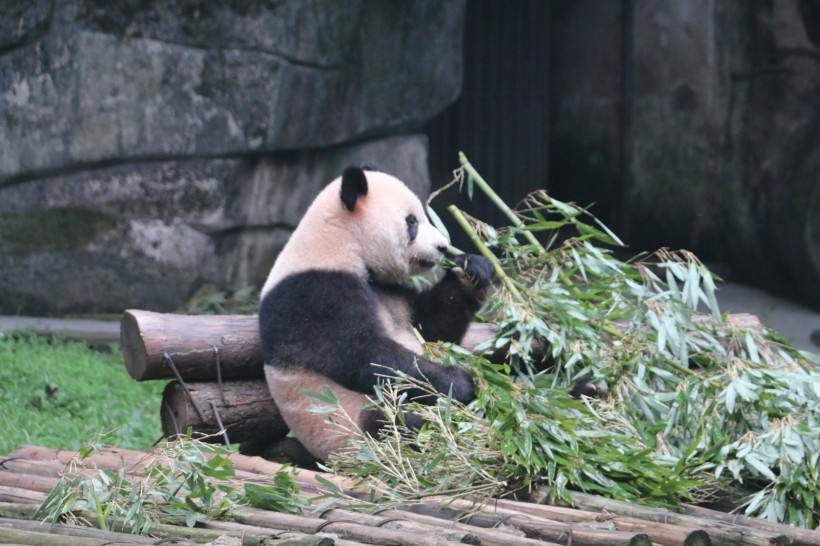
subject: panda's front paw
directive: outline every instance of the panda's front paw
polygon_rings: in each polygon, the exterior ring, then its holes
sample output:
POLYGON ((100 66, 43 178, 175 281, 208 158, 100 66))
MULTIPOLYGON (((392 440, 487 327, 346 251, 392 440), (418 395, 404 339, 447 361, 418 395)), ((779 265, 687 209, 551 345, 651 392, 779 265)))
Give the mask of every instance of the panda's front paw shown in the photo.
POLYGON ((607 390, 608 390, 607 385, 604 381, 593 381, 593 377, 592 374, 586 374, 578 379, 569 393, 572 398, 576 399, 580 399, 581 396, 593 397, 600 397, 606 394, 607 390))
POLYGON ((451 382, 450 386, 453 399, 463 404, 471 402, 475 397, 475 389, 472 377, 466 370, 456 366, 447 368, 451 382))
POLYGON ((495 269, 491 261, 482 256, 473 254, 464 254, 458 256, 453 259, 455 266, 461 270, 466 280, 479 287, 485 287, 492 281, 495 275, 495 269))

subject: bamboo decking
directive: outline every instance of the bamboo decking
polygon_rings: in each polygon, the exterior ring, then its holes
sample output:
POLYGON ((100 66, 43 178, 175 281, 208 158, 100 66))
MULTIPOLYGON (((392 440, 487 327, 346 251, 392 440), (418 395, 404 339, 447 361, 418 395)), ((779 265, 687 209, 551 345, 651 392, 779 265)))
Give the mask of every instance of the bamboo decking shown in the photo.
MULTIPOLYGON (((65 544, 71 546, 146 544, 220 544, 224 545, 339 546, 377 545, 438 546, 465 544, 492 546, 548 546, 557 544, 571 546, 709 546, 759 546, 789 544, 808 546, 820 546, 820 531, 803 530, 689 506, 681 512, 639 506, 583 494, 574 494, 575 505, 570 507, 501 500, 485 505, 468 517, 464 517, 465 502, 422 502, 374 512, 347 506, 343 500, 331 508, 298 516, 248 508, 232 522, 208 522, 195 528, 167 525, 152 527, 153 537, 147 537, 63 524, 55 525, 30 520, 32 515, 76 453, 33 446, 25 446, 0 458, 0 544, 65 544)), ((102 468, 115 469, 124 468, 130 474, 140 474, 144 452, 108 448, 84 460, 102 468)), ((262 484, 282 466, 256 457, 231 455, 239 480, 262 484)), ((343 490, 353 491, 354 485, 351 480, 301 469, 295 477, 304 497, 320 496, 327 491, 316 479, 317 474, 343 490)))

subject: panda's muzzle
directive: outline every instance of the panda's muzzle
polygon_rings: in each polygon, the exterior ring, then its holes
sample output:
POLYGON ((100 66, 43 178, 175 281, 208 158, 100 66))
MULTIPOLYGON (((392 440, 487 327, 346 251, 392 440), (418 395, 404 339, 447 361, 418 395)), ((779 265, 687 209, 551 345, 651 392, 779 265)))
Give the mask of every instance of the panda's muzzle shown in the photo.
POLYGON ((419 266, 425 268, 431 268, 437 265, 438 262, 430 259, 419 257, 415 257, 413 262, 419 266))
POLYGON ((438 252, 434 255, 430 254, 425 254, 421 255, 417 254, 412 257, 412 260, 414 264, 422 268, 429 269, 435 267, 445 255, 447 247, 435 247, 438 252))

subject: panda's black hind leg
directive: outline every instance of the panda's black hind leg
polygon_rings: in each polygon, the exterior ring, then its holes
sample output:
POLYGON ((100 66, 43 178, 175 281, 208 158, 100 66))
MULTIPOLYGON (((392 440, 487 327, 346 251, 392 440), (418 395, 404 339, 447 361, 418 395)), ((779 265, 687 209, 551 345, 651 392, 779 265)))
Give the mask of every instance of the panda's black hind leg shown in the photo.
POLYGON ((251 456, 258 456, 270 461, 291 464, 305 469, 314 470, 319 470, 319 460, 310 453, 297 438, 289 437, 285 437, 270 441, 263 441, 241 442, 239 450, 240 454, 251 456))

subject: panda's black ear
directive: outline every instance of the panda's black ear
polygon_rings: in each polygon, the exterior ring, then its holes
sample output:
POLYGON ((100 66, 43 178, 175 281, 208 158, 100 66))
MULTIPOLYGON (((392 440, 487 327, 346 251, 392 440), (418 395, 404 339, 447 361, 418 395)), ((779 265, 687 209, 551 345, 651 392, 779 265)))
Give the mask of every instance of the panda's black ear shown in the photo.
POLYGON ((354 210, 356 202, 360 196, 366 196, 368 187, 366 176, 362 168, 355 166, 349 166, 343 171, 341 186, 341 199, 345 207, 351 212, 354 210))

